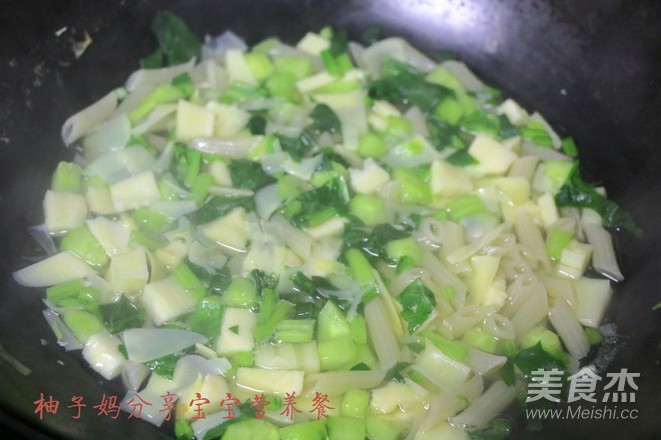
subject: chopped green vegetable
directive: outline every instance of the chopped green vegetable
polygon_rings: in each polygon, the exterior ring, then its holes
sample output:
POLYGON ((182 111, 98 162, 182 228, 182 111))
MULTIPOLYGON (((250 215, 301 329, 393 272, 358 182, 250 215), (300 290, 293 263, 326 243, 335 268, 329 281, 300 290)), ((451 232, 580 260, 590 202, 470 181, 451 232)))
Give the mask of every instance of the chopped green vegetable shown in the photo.
POLYGON ((461 119, 460 124, 463 129, 472 134, 486 133, 494 137, 498 136, 500 132, 500 120, 497 115, 481 110, 476 110, 461 119))
POLYGON ((221 297, 215 296, 211 296, 200 300, 193 311, 188 315, 185 322, 187 327, 192 331, 205 335, 211 340, 215 339, 219 335, 224 308, 221 297))
POLYGON ((131 212, 130 216, 139 228, 144 231, 151 232, 162 232, 168 229, 172 226, 172 223, 168 217, 163 214, 154 211, 145 206, 143 206, 131 212))
POLYGON ((99 305, 99 309, 103 318, 104 325, 107 331, 112 334, 116 334, 131 328, 141 328, 145 320, 145 310, 137 305, 126 297, 123 294, 117 302, 107 304, 99 305))
POLYGON ((319 312, 326 302, 326 297, 318 289, 331 286, 332 290, 337 289, 326 280, 320 277, 307 278, 304 274, 297 272, 292 275, 291 280, 295 287, 292 291, 283 293, 282 298, 294 304, 295 308, 294 317, 297 319, 316 319, 319 312))
POLYGON ((181 91, 181 92, 185 98, 189 98, 193 94, 195 90, 195 86, 192 82, 190 77, 188 73, 184 73, 172 79, 172 85, 181 91))
POLYGON ((387 244, 392 241, 408 238, 411 235, 407 228, 400 227, 396 227, 388 223, 377 225, 370 231, 361 226, 353 224, 346 228, 343 237, 345 249, 358 249, 364 252, 370 258, 384 258, 388 259, 387 244))
POLYGON ((521 132, 522 136, 531 140, 537 145, 544 147, 553 147, 553 141, 551 137, 542 123, 536 120, 530 119, 526 127, 521 127, 521 132))
POLYGON ((200 152, 195 150, 189 149, 184 143, 176 143, 174 147, 173 156, 170 165, 170 170, 176 181, 180 184, 190 187, 193 185, 195 179, 199 173, 202 162, 202 156, 200 152))
POLYGON ((251 270, 252 279, 257 291, 261 293, 265 289, 275 289, 278 283, 278 277, 274 274, 268 274, 263 271, 258 269, 251 270))
POLYGON ((253 190, 257 190, 276 181, 273 177, 266 174, 263 170, 260 163, 249 160, 234 160, 229 164, 229 168, 233 185, 238 188, 253 190))
POLYGON ((184 63, 195 57, 199 56, 201 43, 197 36, 192 32, 181 18, 167 11, 163 11, 158 13, 152 22, 151 29, 158 41, 159 47, 156 52, 140 61, 143 68, 153 68, 160 67, 164 65, 174 65, 184 63))
POLYGON ((546 241, 546 249, 547 253, 551 258, 556 259, 560 259, 562 252, 571 242, 573 238, 573 231, 567 231, 557 228, 551 228, 547 236, 546 241))
POLYGON ((251 117, 248 123, 248 127, 252 135, 264 135, 266 127, 267 122, 266 118, 262 115, 255 115, 251 117))
POLYGON ((255 98, 264 97, 268 96, 268 89, 259 85, 252 84, 241 81, 233 81, 219 101, 224 104, 231 104, 244 101, 255 98))
POLYGON ((340 176, 330 180, 323 185, 310 191, 305 192, 285 205, 284 211, 294 226, 303 227, 301 226, 310 227, 316 226, 338 215, 341 215, 347 212, 349 200, 349 192, 344 178, 340 176))
POLYGON ((603 336, 599 330, 595 328, 591 327, 587 327, 583 330, 587 338, 589 343, 592 345, 596 345, 602 342, 603 338, 603 336))
POLYGON ((82 189, 82 170, 80 166, 73 163, 62 161, 58 165, 52 179, 51 188, 55 191, 63 191, 67 192, 80 193, 82 189))
POLYGON ((499 418, 492 421, 488 427, 478 430, 469 431, 469 438, 472 440, 505 440, 512 434, 512 422, 503 418, 499 418))
POLYGON ((429 317, 434 310, 436 303, 434 296, 430 289, 422 283, 421 279, 416 279, 405 288, 396 299, 402 306, 401 316, 407 323, 409 333, 413 334, 429 317))
POLYGON ((104 329, 103 324, 98 317, 88 311, 76 309, 67 309, 62 314, 62 318, 64 322, 78 340, 84 344, 88 341, 90 337, 98 333, 104 329))
POLYGON ((639 237, 642 236, 642 231, 634 222, 630 214, 622 209, 618 204, 608 199, 596 191, 593 186, 583 181, 579 173, 578 161, 576 162, 569 175, 568 179, 555 196, 555 202, 558 207, 562 207, 569 206, 583 208, 589 208, 600 214, 606 226, 618 229, 622 228, 630 232, 639 237))
POLYGON ((316 145, 314 138, 304 129, 299 136, 295 138, 282 135, 277 135, 282 150, 287 152, 295 161, 299 161, 308 155, 316 145))
POLYGON ((317 104, 310 113, 309 116, 313 121, 308 127, 316 133, 321 133, 325 132, 334 133, 341 133, 341 124, 339 119, 333 110, 325 104, 317 104))
POLYGON ((406 107, 413 105, 419 107, 422 111, 429 112, 439 104, 443 98, 451 96, 451 91, 441 86, 427 82, 424 74, 408 64, 387 56, 383 61, 381 78, 371 81, 369 85, 369 95, 376 99, 384 99, 394 104, 406 107))
POLYGON ((200 299, 206 295, 206 288, 204 284, 190 268, 186 263, 181 263, 172 271, 172 275, 177 282, 187 291, 193 294, 194 298, 200 299))
POLYGON ((254 201, 253 197, 247 196, 225 197, 223 196, 213 196, 202 206, 197 210, 188 216, 192 224, 197 225, 207 223, 217 218, 224 216, 236 208, 240 207, 248 211, 254 210, 254 201))
POLYGON ((485 205, 477 195, 471 195, 460 198, 454 200, 447 205, 446 208, 452 221, 458 222, 464 218, 487 211, 485 205))
POLYGON ((253 334, 256 342, 260 342, 272 335, 280 322, 290 317, 294 312, 295 306, 287 301, 281 299, 275 306, 274 310, 266 320, 255 327, 253 334))
POLYGON ((575 158, 578 156, 578 151, 576 145, 572 137, 567 137, 562 140, 561 146, 563 151, 566 155, 570 157, 575 158))
POLYGON ((180 89, 174 86, 166 84, 163 84, 153 89, 140 103, 137 107, 132 110, 128 115, 131 122, 136 122, 146 117, 157 105, 177 102, 184 97, 184 96, 180 89))
POLYGON ((298 319, 294 320, 286 319, 277 323, 275 331, 276 339, 282 342, 300 343, 312 341, 314 336, 315 320, 309 319, 298 319))
POLYGON ((145 365, 155 373, 168 379, 172 381, 176 364, 180 358, 186 354, 181 352, 171 354, 146 362, 145 361, 145 365))
POLYGON ((403 371, 408 369, 412 365, 407 362, 397 362, 394 366, 389 369, 384 378, 384 381, 387 382, 393 380, 399 381, 403 383, 404 379, 403 371))
POLYGON ((462 149, 455 152, 449 156, 445 160, 450 164, 463 167, 471 165, 475 165, 479 163, 479 161, 469 154, 467 150, 462 149))
POLYGON ((465 362, 468 355, 468 349, 462 344, 447 338, 435 332, 430 331, 422 334, 447 356, 459 362, 465 362))
POLYGON ((69 232, 62 240, 59 247, 63 251, 67 250, 73 253, 94 267, 103 267, 108 263, 109 258, 105 250, 95 237, 87 226, 83 226, 69 232))
POLYGON ((521 350, 512 357, 510 357, 508 361, 500 370, 500 374, 505 383, 509 385, 514 385, 514 365, 519 369, 526 379, 530 379, 532 372, 538 370, 550 370, 554 368, 564 371, 565 367, 564 363, 544 350, 540 341, 537 344, 531 347, 521 350))

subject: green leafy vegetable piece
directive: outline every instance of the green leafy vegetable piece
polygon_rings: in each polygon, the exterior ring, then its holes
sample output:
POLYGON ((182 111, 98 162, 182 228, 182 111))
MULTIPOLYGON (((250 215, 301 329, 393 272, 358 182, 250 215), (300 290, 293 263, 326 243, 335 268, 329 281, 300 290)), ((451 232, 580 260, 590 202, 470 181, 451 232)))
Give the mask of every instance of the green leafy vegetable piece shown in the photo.
POLYGON ((500 129, 500 122, 498 116, 495 115, 480 109, 474 111, 461 119, 460 124, 462 128, 472 134, 487 133, 493 136, 498 136, 500 129))
POLYGON ((245 189, 256 190, 267 185, 275 182, 275 179, 264 172, 260 163, 249 160, 234 160, 229 164, 229 168, 233 185, 238 188, 245 189))
POLYGON ((480 430, 472 431, 467 432, 471 440, 504 440, 510 436, 512 432, 512 422, 502 418, 494 419, 489 426, 480 430))
MULTIPOLYGON (((337 133, 341 132, 341 124, 338 117, 332 109, 324 104, 319 104, 314 107, 309 116, 312 120, 311 124, 304 129, 298 137, 292 137, 280 134, 276 135, 282 150, 288 152, 294 161, 299 161, 303 158, 309 155, 309 153, 318 147, 314 136, 324 132, 337 133)), ((340 163, 347 163, 343 159, 340 163)))
POLYGON ((334 31, 330 28, 325 28, 321 33, 322 36, 326 36, 330 41, 330 45, 328 49, 323 50, 320 54, 321 59, 324 66, 329 73, 336 76, 340 76, 352 68, 353 66, 351 59, 348 52, 348 36, 345 30, 338 30, 334 31))
POLYGON ((406 270, 412 268, 416 266, 416 262, 414 258, 407 255, 400 257, 398 261, 397 260, 396 273, 400 274, 406 270))
POLYGON ((341 124, 339 118, 331 108, 325 104, 317 104, 310 113, 309 116, 314 121, 307 127, 317 133, 321 133, 325 132, 334 133, 339 133, 341 130, 341 124))
POLYGON ((202 156, 200 152, 195 150, 189 149, 186 144, 180 143, 175 143, 169 169, 173 176, 176 182, 190 188, 193 184, 195 179, 199 173, 202 162, 202 156))
POLYGON ((223 267, 222 269, 211 272, 207 271, 206 269, 187 261, 187 266, 202 282, 206 287, 207 291, 211 294, 216 295, 220 295, 225 292, 232 280, 232 276, 228 267, 223 267))
POLYGON ((479 163, 479 161, 469 154, 466 149, 461 149, 452 154, 445 159, 449 163, 453 165, 465 167, 465 166, 474 165, 479 163))
POLYGON ((545 126, 540 122, 536 120, 530 119, 527 126, 521 127, 521 135, 526 138, 529 139, 534 143, 539 146, 546 147, 553 147, 553 140, 549 134, 545 126))
POLYGON ((333 56, 337 56, 347 52, 348 48, 348 36, 346 31, 342 29, 331 31, 330 45, 329 50, 333 56))
POLYGON ((565 366, 563 362, 550 354, 543 350, 541 342, 539 342, 535 345, 520 351, 513 357, 513 363, 521 372, 524 376, 529 379, 533 371, 541 369, 545 370, 549 370, 556 368, 560 370, 564 370, 565 366))
POLYGON ((163 53, 160 48, 155 50, 152 54, 142 58, 139 62, 140 67, 146 69, 155 69, 163 66, 165 62, 164 58, 163 53))
POLYGON ((207 336, 210 340, 216 338, 219 334, 224 307, 220 296, 213 296, 204 298, 198 302, 195 309, 186 317, 186 325, 190 330, 207 336))
POLYGON ((261 293, 265 289, 275 289, 278 283, 278 277, 274 274, 268 274, 261 270, 257 269, 253 269, 250 274, 256 287, 257 291, 261 293))
POLYGON ((369 366, 362 362, 356 364, 350 368, 350 371, 369 371, 371 370, 369 366))
POLYGON ((630 232, 639 237, 642 236, 643 231, 635 224, 630 214, 622 209, 617 203, 608 199, 596 191, 592 185, 583 181, 579 173, 578 162, 576 162, 570 173, 568 178, 555 196, 555 202, 558 207, 564 207, 568 206, 582 208, 589 208, 599 213, 604 222, 605 226, 618 229, 622 228, 630 232))
MULTIPOLYGON (((377 225, 370 231, 363 227, 353 224, 346 228, 344 234, 344 250, 353 248, 362 250, 369 258, 381 258, 388 259, 386 248, 388 242, 405 238, 410 237, 410 228, 399 228, 387 223, 377 225)), ((391 263, 397 263, 396 261, 391 263)))
POLYGON ((322 277, 318 276, 313 276, 309 278, 301 272, 297 272, 292 275, 291 279, 295 287, 301 291, 305 292, 309 294, 316 294, 320 289, 329 290, 339 290, 331 283, 326 279, 322 277))
POLYGON ((303 130, 300 135, 296 138, 278 134, 277 138, 283 151, 286 151, 291 156, 293 160, 298 161, 307 156, 310 151, 317 145, 316 142, 312 136, 307 130, 303 130))
POLYGON ((260 314, 260 320, 253 331, 255 341, 261 342, 273 334, 278 324, 292 315, 295 311, 295 305, 287 301, 279 300, 275 305, 269 316, 263 319, 260 314))
POLYGON ((452 96, 452 92, 444 87, 425 81, 425 74, 406 63, 389 57, 383 61, 381 78, 371 81, 369 85, 369 96, 375 99, 384 99, 394 104, 406 107, 413 105, 418 106, 423 112, 430 112, 439 104, 442 99, 448 96, 452 96))
POLYGON ((119 301, 113 303, 98 305, 100 310, 104 325, 108 332, 112 334, 116 334, 130 328, 141 328, 145 319, 145 310, 137 306, 125 296, 123 294, 119 301))
POLYGON ((172 380, 177 361, 186 354, 182 352, 179 352, 160 357, 144 363, 149 368, 155 373, 168 379, 172 380))
POLYGON ((384 383, 393 380, 393 379, 400 382, 404 382, 404 377, 402 373, 403 371, 411 366, 411 364, 407 362, 398 362, 388 370, 384 378, 384 383))
POLYGON ((485 103, 489 104, 493 107, 497 107, 498 105, 502 104, 503 100, 502 91, 497 88, 490 86, 484 86, 483 91, 486 96, 485 103))
POLYGON ((194 86, 188 73, 184 73, 172 79, 172 85, 179 89, 183 93, 184 97, 188 98, 192 95, 195 90, 195 86, 194 86))
POLYGON ((428 287, 424 285, 420 279, 417 279, 409 284, 396 299, 403 307, 401 314, 402 318, 407 322, 409 333, 413 334, 428 318, 434 310, 436 303, 433 293, 428 287))
POLYGON ((224 267, 220 270, 215 272, 210 278, 207 282, 208 288, 212 293, 216 294, 220 294, 226 291, 232 280, 232 276, 230 271, 228 267, 224 267))
POLYGON ((333 170, 339 165, 345 168, 349 168, 350 164, 340 155, 338 153, 334 152, 332 147, 325 147, 321 149, 320 153, 322 160, 317 170, 315 171, 328 171, 333 170))
POLYGON ((450 125, 447 123, 440 120, 437 116, 432 113, 426 120, 426 124, 429 134, 429 139, 436 150, 442 151, 446 148, 452 148, 459 149, 464 148, 470 139, 470 135, 461 131, 459 127, 450 125))
POLYGON ((168 65, 174 65, 184 63, 195 57, 199 56, 201 46, 201 42, 181 18, 167 11, 163 11, 158 13, 152 22, 151 29, 158 41, 159 49, 154 53, 141 61, 142 67, 161 67, 163 64, 168 65))
POLYGON ((266 118, 262 115, 257 114, 251 117, 248 123, 248 127, 252 135, 264 135, 266 127, 267 122, 266 118))
POLYGON ((507 139, 519 135, 519 129, 514 125, 510 121, 505 115, 500 115, 498 118, 499 126, 498 137, 501 139, 507 139))
MULTIPOLYGON (((282 294, 281 298, 294 304, 294 319, 316 319, 321 309, 325 305, 327 298, 319 292, 319 286, 311 279, 306 277, 303 273, 298 272, 292 275, 291 279, 295 288, 282 294)), ((314 277, 318 282, 320 277, 314 277)))
POLYGON ((516 376, 514 366, 514 362, 512 358, 508 358, 506 362, 498 371, 500 377, 507 386, 513 386, 516 382, 516 376))
POLYGON ((124 358, 128 360, 128 353, 126 347, 123 343, 122 343, 118 345, 118 350, 122 355, 124 358))
POLYGON ((294 226, 301 227, 310 227, 318 225, 335 216, 345 214, 348 210, 348 204, 350 200, 348 188, 345 179, 340 176, 328 180, 324 185, 309 191, 305 192, 285 205, 284 212, 294 226))
POLYGON ((188 217, 192 224, 197 225, 210 222, 229 213, 234 209, 240 207, 244 208, 247 212, 254 210, 254 199, 250 196, 224 197, 226 196, 215 196, 211 198, 197 210, 191 213, 188 217))

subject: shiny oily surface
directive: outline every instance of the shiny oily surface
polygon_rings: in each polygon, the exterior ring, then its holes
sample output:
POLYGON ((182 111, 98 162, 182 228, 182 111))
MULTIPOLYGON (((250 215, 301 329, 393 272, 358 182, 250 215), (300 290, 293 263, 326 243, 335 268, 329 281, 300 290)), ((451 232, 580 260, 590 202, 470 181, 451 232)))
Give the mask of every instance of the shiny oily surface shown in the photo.
POLYGON ((585 180, 603 182, 612 198, 630 210, 646 234, 641 241, 623 233, 616 236, 626 281, 618 287, 610 319, 617 323, 620 336, 610 372, 624 368, 641 373, 635 406, 640 412, 636 421, 597 420, 549 422, 541 433, 517 432, 518 438, 622 438, 657 438, 661 429, 655 417, 661 388, 659 371, 659 318, 650 308, 661 299, 656 273, 661 262, 659 217, 661 196, 658 113, 661 108, 660 8, 655 2, 603 1, 465 1, 461 2, 385 1, 242 1, 148 1, 112 5, 89 5, 84 2, 30 2, 30 6, 6 1, 0 14, 1 25, 0 104, 0 205, 3 244, 2 263, 3 308, 0 312, 0 345, 33 371, 25 377, 3 361, 0 365, 2 411, 54 436, 85 439, 104 431, 104 438, 161 438, 156 429, 143 423, 98 417, 93 411, 74 421, 67 412, 40 420, 32 412, 40 392, 56 396, 85 395, 92 405, 104 392, 120 394, 121 384, 99 384, 77 357, 61 352, 41 316, 41 297, 12 283, 10 272, 26 265, 15 256, 36 254, 26 228, 41 221, 41 199, 57 161, 69 157, 58 136, 63 119, 125 80, 139 58, 151 52, 154 44, 147 29, 155 11, 166 8, 180 15, 201 35, 231 29, 252 43, 272 34, 293 42, 308 29, 318 29, 327 24, 345 28, 358 37, 367 27, 377 25, 388 35, 401 35, 422 49, 455 51, 487 82, 501 88, 531 110, 536 109, 564 134, 571 133, 578 143, 585 180), (71 40, 82 41, 87 31, 93 42, 79 59, 74 58, 71 40), (58 37, 54 34, 66 25, 67 30, 58 37))

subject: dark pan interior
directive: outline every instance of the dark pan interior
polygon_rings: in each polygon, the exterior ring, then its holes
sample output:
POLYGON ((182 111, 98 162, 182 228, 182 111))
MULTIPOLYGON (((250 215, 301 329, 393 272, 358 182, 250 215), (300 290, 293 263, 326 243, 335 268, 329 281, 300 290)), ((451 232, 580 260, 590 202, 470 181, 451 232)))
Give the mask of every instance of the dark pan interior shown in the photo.
POLYGON ((615 235, 626 280, 619 286, 608 318, 618 326, 619 334, 609 372, 624 368, 641 374, 635 402, 619 406, 638 410, 637 420, 580 420, 547 422, 542 432, 517 431, 516 438, 553 439, 603 438, 661 439, 661 375, 658 370, 661 359, 661 317, 650 308, 661 300, 661 143, 661 4, 656 0, 362 0, 248 0, 126 1, 104 2, 34 0, 26 1, 4 0, 0 5, 0 269, 0 346, 33 371, 25 377, 0 358, 0 426, 12 430, 14 436, 118 439, 163 437, 157 429, 121 414, 117 421, 98 415, 92 407, 100 401, 103 393, 124 395, 118 382, 105 383, 84 366, 77 354, 66 353, 59 348, 41 315, 41 292, 17 287, 10 273, 28 263, 21 257, 38 254, 25 228, 42 222, 41 201, 57 161, 72 155, 60 142, 59 130, 66 117, 122 84, 142 56, 151 53, 155 43, 147 31, 155 11, 166 8, 180 15, 201 35, 230 29, 253 43, 272 34, 292 43, 309 29, 316 30, 327 24, 345 28, 356 38, 369 26, 378 26, 385 35, 402 35, 426 51, 445 50, 457 52, 480 76, 526 106, 541 112, 563 134, 572 133, 579 147, 582 171, 587 180, 602 182, 615 200, 626 207, 646 233, 641 240, 622 232, 615 235), (42 421, 33 412, 40 393, 62 401, 57 415, 45 414, 42 421), (80 420, 72 419, 71 395, 84 395, 86 405, 80 420), (94 41, 79 59, 73 55, 72 44, 88 34, 94 41), (55 32, 67 26, 59 37, 55 32))

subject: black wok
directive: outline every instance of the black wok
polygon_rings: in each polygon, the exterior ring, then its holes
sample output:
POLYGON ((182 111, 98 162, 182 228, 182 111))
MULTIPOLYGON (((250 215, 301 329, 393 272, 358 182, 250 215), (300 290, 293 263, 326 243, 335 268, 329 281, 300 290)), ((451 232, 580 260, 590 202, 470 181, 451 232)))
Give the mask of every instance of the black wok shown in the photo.
POLYGON ((4 0, 0 4, 0 315, 0 346, 32 371, 25 377, 0 356, 0 425, 15 437, 116 438, 161 438, 172 429, 158 430, 141 421, 97 416, 93 407, 104 393, 122 395, 121 383, 106 383, 86 368, 77 354, 62 352, 42 317, 41 293, 21 288, 12 281, 11 272, 27 264, 21 257, 38 254, 25 228, 41 222, 41 201, 56 162, 73 154, 64 148, 58 134, 64 119, 123 82, 141 57, 151 53, 155 44, 147 28, 157 9, 168 9, 182 16, 199 35, 231 29, 252 43, 272 34, 293 42, 307 31, 328 24, 345 28, 356 38, 369 26, 379 26, 385 35, 402 35, 425 50, 454 50, 483 78, 531 109, 539 110, 563 134, 571 133, 579 146, 582 171, 588 180, 602 182, 612 197, 630 211, 645 233, 641 240, 624 233, 615 234, 626 281, 619 286, 607 319, 617 324, 619 334, 609 372, 624 368, 641 374, 635 403, 619 404, 639 411, 636 420, 579 420, 546 422, 542 432, 517 431, 516 438, 552 439, 597 438, 661 439, 661 373, 661 317, 651 307, 661 300, 661 119, 661 4, 656 0, 273 0, 201 0, 173 1, 141 0, 106 2, 37 0, 23 1, 4 0), (45 414, 42 421, 34 412, 39 393, 62 400, 57 415, 45 414), (86 405, 79 420, 71 419, 70 397, 82 394, 86 405), (78 59, 71 47, 88 35, 94 41, 78 59))

